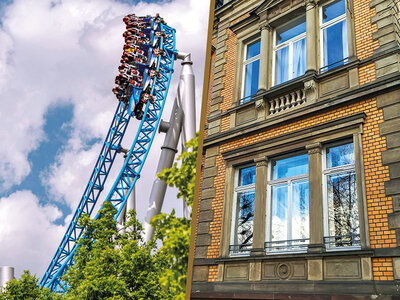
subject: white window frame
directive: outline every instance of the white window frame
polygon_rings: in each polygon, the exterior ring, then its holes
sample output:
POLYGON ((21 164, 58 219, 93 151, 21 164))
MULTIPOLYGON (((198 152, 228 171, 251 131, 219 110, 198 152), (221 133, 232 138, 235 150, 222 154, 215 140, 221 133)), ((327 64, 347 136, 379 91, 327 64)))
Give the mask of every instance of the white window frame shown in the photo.
MULTIPOLYGON (((272 180, 272 175, 273 167, 272 165, 274 161, 286 158, 293 157, 304 154, 306 154, 301 152, 295 152, 290 155, 281 156, 273 159, 269 161, 268 165, 267 176, 267 182, 266 221, 266 238, 265 242, 271 242, 272 224, 272 190, 273 186, 280 185, 287 183, 291 187, 293 182, 298 182, 306 180, 310 181, 309 180, 309 173, 272 180)), ((291 201, 288 201, 288 219, 289 219, 287 232, 288 240, 291 240, 292 234, 291 229, 293 229, 289 225, 291 221, 292 209, 292 192, 291 188, 288 188, 288 197, 291 201)), ((267 254, 271 254, 294 253, 303 253, 307 251, 307 247, 303 248, 287 248, 286 250, 278 251, 266 251, 267 254)))
MULTIPOLYGON (((230 245, 236 245, 235 242, 235 235, 237 234, 236 229, 238 220, 237 219, 237 204, 238 200, 237 198, 239 193, 244 192, 249 192, 253 191, 255 194, 255 183, 241 186, 239 186, 239 174, 240 170, 249 167, 256 166, 253 164, 247 164, 249 165, 245 165, 235 168, 234 183, 233 203, 232 208, 232 221, 230 241, 230 245)), ((244 251, 236 253, 234 253, 230 251, 230 255, 233 256, 248 256, 250 253, 250 251, 244 251)), ((254 223, 253 225, 253 231, 254 229, 254 223)))
MULTIPOLYGON (((347 5, 346 0, 342 0, 345 2, 345 13, 325 23, 323 23, 323 7, 337 0, 333 0, 327 2, 320 6, 319 10, 319 14, 320 36, 320 60, 321 68, 324 68, 328 66, 324 64, 324 34, 324 30, 331 26, 336 24, 344 20, 346 21, 346 27, 348 22, 347 17, 347 5)), ((348 35, 347 38, 347 53, 349 53, 349 46, 348 35)), ((344 64, 348 62, 345 60, 349 58, 344 57, 344 58, 344 64)))
MULTIPOLYGON (((260 60, 261 54, 261 39, 258 37, 254 39, 247 43, 246 42, 243 59, 242 80, 242 87, 240 103, 244 103, 248 101, 241 102, 245 98, 245 94, 246 74, 246 66, 251 63, 257 61, 255 60, 260 60), (248 52, 248 46, 251 44, 258 41, 260 42, 260 53, 257 55, 249 59, 246 59, 248 52)), ((250 97, 254 95, 250 95, 246 97, 250 97)))
MULTIPOLYGON (((277 78, 276 77, 276 52, 285 47, 289 47, 289 77, 287 81, 294 79, 293 76, 293 44, 298 41, 304 38, 306 38, 306 32, 294 37, 290 40, 286 41, 279 45, 277 45, 276 34, 278 28, 283 26, 289 23, 294 21, 292 20, 290 21, 285 23, 276 28, 273 33, 273 54, 272 75, 273 73, 272 80, 272 86, 276 85, 277 78)), ((302 15, 295 19, 294 20, 299 19, 305 17, 302 15)), ((283 84, 285 82, 283 82, 279 84, 283 84)), ((306 48, 305 46, 306 50, 307 52, 307 46, 306 48)))
MULTIPOLYGON (((322 156, 322 168, 323 184, 322 182, 323 190, 323 208, 324 238, 330 236, 329 231, 329 218, 328 195, 328 190, 327 179, 329 175, 344 173, 348 172, 347 173, 351 172, 355 174, 357 180, 355 164, 350 164, 331 168, 327 168, 327 148, 331 148, 337 146, 343 145, 349 143, 353 143, 353 148, 354 162, 357 158, 355 156, 354 141, 351 139, 347 140, 343 140, 335 143, 331 143, 324 145, 321 152, 322 156)), ((346 246, 338 247, 332 246, 328 243, 325 244, 327 251, 337 251, 344 250, 342 251, 353 250, 357 250, 361 249, 361 245, 359 246, 346 246)), ((358 202, 358 197, 357 182, 356 187, 357 200, 358 202)), ((357 208, 360 204, 357 202, 357 208)), ((360 240, 361 238, 361 231, 360 233, 360 240)), ((359 216, 359 222, 361 221, 359 216)), ((360 213, 357 211, 358 215, 360 213)), ((361 224, 358 225, 361 227, 361 224)))

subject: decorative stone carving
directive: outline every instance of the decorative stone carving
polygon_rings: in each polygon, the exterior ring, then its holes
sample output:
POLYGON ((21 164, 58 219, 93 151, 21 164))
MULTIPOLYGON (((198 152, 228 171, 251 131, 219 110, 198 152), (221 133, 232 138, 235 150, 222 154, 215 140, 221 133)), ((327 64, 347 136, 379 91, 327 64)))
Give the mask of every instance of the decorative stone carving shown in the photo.
POLYGON ((255 105, 257 109, 261 109, 265 107, 265 103, 264 99, 258 99, 257 101, 256 99, 255 105))
POLYGON ((292 272, 292 268, 290 264, 285 263, 281 263, 277 265, 276 273, 279 278, 282 279, 288 279, 292 272))

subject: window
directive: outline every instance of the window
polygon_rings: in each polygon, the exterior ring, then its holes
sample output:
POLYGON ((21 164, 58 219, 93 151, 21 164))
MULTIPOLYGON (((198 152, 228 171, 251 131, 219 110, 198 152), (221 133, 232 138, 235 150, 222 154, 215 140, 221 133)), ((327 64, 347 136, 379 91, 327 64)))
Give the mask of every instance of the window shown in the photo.
POLYGON ((324 178, 325 216, 325 241, 327 248, 344 247, 360 247, 360 234, 358 208, 358 204, 356 188, 355 161, 354 156, 354 147, 352 142, 348 142, 343 144, 329 146, 325 148, 324 159, 324 167, 323 174, 324 178))
POLYGON ((348 53, 347 28, 346 19, 346 9, 345 0, 336 0, 325 5, 320 8, 321 46, 321 50, 322 66, 321 71, 326 71, 330 69, 347 63, 348 53))
POLYGON ((268 252, 304 249, 308 242, 309 234, 309 203, 308 160, 308 154, 303 154, 292 157, 271 161, 271 170, 272 178, 268 183, 268 192, 269 198, 267 202, 269 206, 267 210, 267 236, 266 249, 268 252))
POLYGON ((258 40, 248 44, 246 47, 245 59, 243 64, 244 68, 243 73, 243 87, 242 98, 240 103, 244 103, 250 101, 252 96, 257 93, 258 87, 259 76, 260 56, 260 40, 258 40))
POLYGON ((297 77, 302 75, 305 73, 306 65, 306 23, 305 16, 301 17, 283 26, 277 28, 275 32, 274 54, 275 76, 275 83, 276 85, 297 77))
POLYGON ((238 169, 235 180, 234 199, 234 203, 233 207, 234 215, 232 230, 231 243, 230 250, 231 254, 244 253, 248 253, 248 250, 252 247, 253 231, 254 209, 255 186, 256 168, 255 166, 249 166, 238 169))

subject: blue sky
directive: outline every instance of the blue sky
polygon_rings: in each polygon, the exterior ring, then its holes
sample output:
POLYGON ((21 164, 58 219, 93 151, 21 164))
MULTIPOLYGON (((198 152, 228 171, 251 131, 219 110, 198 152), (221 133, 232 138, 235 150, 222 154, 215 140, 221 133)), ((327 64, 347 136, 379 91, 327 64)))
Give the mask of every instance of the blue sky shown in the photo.
MULTIPOLYGON (((0 265, 15 266, 17 275, 27 268, 40 277, 47 267, 60 241, 88 181, 114 113, 117 103, 111 91, 122 51, 124 25, 121 18, 130 12, 140 15, 160 13, 177 32, 177 49, 186 52, 191 52, 196 76, 196 92, 198 113, 200 107, 208 13, 209 6, 208 1, 184 0, 164 1, 160 3, 114 0, 69 0, 55 1, 14 0, 0 2, 0 137, 4 146, 0 148, 0 245, 0 265)), ((137 204, 139 218, 144 218, 150 191, 148 182, 153 181, 163 136, 159 135, 155 140, 137 187, 141 197, 137 204)), ((179 76, 179 63, 176 68, 171 84, 163 119, 168 119, 175 93, 179 76)), ((179 214, 183 205, 175 199, 176 191, 168 191, 163 210, 167 212, 175 208, 179 214)), ((121 166, 123 159, 118 157, 106 185, 104 195, 108 192, 121 166)), ((123 142, 124 146, 129 147, 136 132, 137 122, 131 121, 123 142)))

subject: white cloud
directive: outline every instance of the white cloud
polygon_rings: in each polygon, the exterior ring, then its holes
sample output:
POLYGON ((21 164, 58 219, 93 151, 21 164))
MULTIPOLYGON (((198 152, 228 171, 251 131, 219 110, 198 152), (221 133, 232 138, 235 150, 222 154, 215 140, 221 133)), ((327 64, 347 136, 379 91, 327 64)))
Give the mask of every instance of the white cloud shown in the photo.
MULTIPOLYGON (((52 201, 65 203, 74 211, 87 183, 104 138, 112 119, 117 103, 111 91, 122 51, 124 25, 121 18, 128 13, 142 15, 160 13, 169 24, 176 29, 177 47, 180 51, 192 53, 196 78, 196 91, 198 114, 200 108, 208 13, 209 6, 208 1, 182 0, 152 4, 141 2, 134 6, 110 0, 76 0, 50 1, 16 0, 6 8, 0 29, 0 138, 6 147, 0 147, 0 189, 7 190, 20 183, 30 172, 29 153, 36 149, 47 136, 43 130, 44 116, 51 105, 68 102, 74 106, 71 137, 66 145, 57 155, 55 163, 42 175, 52 201), (85 141, 100 137, 101 142, 88 148, 85 141)), ((18 268, 28 268, 41 275, 51 258, 61 239, 63 228, 51 224, 60 212, 53 206, 40 206, 36 197, 30 191, 20 191, 0 200, 0 236, 2 243, 0 264, 14 265, 18 268), (5 231, 8 227, 17 228, 24 233, 18 234, 14 231, 5 231), (36 231, 29 236, 22 231, 26 226, 26 232, 36 231), (3 255, 7 251, 12 254, 3 255)), ((150 189, 150 184, 154 179, 160 149, 164 136, 158 134, 137 186, 139 216, 144 216, 150 189)), ((168 120, 180 74, 180 64, 177 60, 163 119, 168 120)), ((133 118, 123 141, 123 147, 131 147, 138 123, 133 118)), ((117 159, 102 196, 106 196, 122 164, 122 158, 117 159)), ((168 211, 175 206, 179 211, 182 204, 174 199, 175 191, 169 191, 163 210, 168 211)))
POLYGON ((9 196, 0 199, 0 265, 7 265, 14 266, 17 275, 21 274, 23 270, 28 269, 40 276, 44 273, 45 269, 58 246, 54 241, 61 239, 65 231, 66 227, 54 225, 53 222, 63 214, 53 205, 40 205, 37 197, 27 190, 14 193, 9 196))

